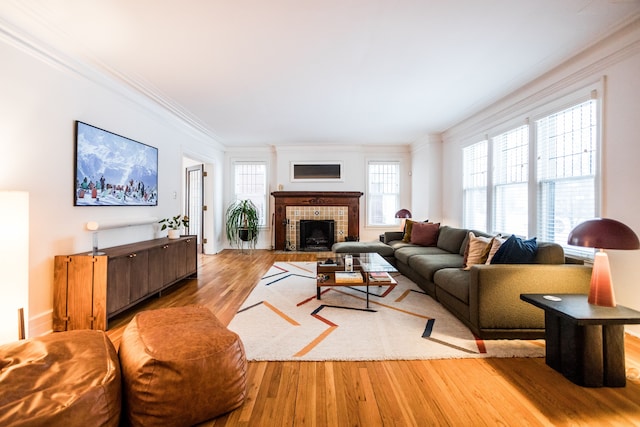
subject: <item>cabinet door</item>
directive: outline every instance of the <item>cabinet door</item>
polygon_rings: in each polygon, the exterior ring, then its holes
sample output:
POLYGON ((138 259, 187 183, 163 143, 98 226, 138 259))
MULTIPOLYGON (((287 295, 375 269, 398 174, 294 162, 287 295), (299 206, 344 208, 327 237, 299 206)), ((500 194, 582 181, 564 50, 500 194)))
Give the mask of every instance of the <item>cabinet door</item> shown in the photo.
POLYGON ((134 256, 129 258, 129 269, 130 295, 130 302, 134 302, 148 295, 149 291, 149 251, 140 251, 133 254, 134 256))
POLYGON ((161 245, 153 248, 148 251, 148 287, 149 293, 154 293, 160 290, 166 282, 164 274, 164 265, 165 255, 167 251, 168 245, 161 245))
POLYGON ((129 304, 130 286, 129 276, 130 256, 125 256, 109 258, 108 267, 107 292, 107 313, 109 315, 128 305, 129 304))
POLYGON ((186 275, 192 275, 197 273, 197 240, 195 236, 192 238, 190 238, 185 241, 186 251, 185 263, 186 275))
POLYGON ((164 281, 164 285, 174 282, 178 277, 178 268, 177 268, 179 257, 181 242, 172 242, 167 244, 165 248, 163 268, 165 283, 164 281))
POLYGON ((176 244, 175 252, 176 262, 176 278, 184 278, 187 274, 186 262, 187 246, 188 245, 187 240, 183 240, 176 244))

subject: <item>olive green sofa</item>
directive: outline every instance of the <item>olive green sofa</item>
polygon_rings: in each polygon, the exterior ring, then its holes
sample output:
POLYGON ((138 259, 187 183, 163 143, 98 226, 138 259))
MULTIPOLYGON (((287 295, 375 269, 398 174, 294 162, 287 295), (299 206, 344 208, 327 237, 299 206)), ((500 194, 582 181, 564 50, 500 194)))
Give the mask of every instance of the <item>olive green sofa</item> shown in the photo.
MULTIPOLYGON (((564 293, 588 293, 591 271, 589 266, 566 263, 563 248, 558 244, 538 241, 538 247, 533 264, 489 264, 473 265, 469 270, 463 269, 464 255, 468 242, 470 230, 477 236, 492 237, 484 232, 446 226, 440 226, 436 246, 421 246, 402 241, 403 232, 385 232, 384 243, 393 250, 393 262, 398 270, 413 281, 430 296, 434 298, 470 328, 475 335, 484 339, 531 339, 544 337, 544 311, 520 300, 520 294, 527 293, 559 294, 564 293)), ((382 250, 377 244, 368 250, 372 252, 382 250)), ((344 252, 339 244, 333 251, 344 252)), ((349 251, 355 251, 350 246, 349 251)))

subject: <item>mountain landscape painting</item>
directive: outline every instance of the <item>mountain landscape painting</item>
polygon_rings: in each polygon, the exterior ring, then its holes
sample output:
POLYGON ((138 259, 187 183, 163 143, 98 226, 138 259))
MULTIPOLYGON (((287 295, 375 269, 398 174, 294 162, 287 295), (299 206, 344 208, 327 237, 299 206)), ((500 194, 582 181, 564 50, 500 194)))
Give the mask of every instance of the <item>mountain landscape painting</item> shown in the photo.
POLYGON ((157 206, 158 188, 158 149, 84 123, 77 120, 76 125, 76 163, 75 186, 75 206, 157 206))

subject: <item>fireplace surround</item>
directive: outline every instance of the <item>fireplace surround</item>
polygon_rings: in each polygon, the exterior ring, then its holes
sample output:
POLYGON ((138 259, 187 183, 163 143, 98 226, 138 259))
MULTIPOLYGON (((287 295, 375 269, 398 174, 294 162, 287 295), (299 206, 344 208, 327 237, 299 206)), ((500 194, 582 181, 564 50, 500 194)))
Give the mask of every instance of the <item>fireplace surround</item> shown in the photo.
POLYGON ((347 233, 343 236, 337 236, 336 242, 349 239, 354 240, 359 239, 359 216, 360 208, 359 203, 363 192, 336 191, 330 192, 308 191, 277 191, 271 193, 275 200, 274 215, 274 250, 286 250, 286 236, 287 228, 289 224, 287 219, 286 212, 288 206, 338 206, 345 207, 347 215, 347 233))

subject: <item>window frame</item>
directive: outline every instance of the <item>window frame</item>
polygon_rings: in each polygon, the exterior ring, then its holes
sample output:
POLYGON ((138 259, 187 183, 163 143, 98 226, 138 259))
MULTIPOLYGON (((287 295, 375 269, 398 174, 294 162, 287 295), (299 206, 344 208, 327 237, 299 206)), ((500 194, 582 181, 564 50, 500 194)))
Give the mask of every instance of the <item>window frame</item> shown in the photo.
POLYGON ((382 228, 397 227, 398 221, 395 217, 395 213, 400 209, 401 197, 402 162, 399 160, 378 160, 370 159, 366 161, 366 210, 365 214, 366 222, 365 221, 366 227, 377 228, 382 228), (371 193, 371 165, 392 165, 397 167, 397 193, 371 193), (394 216, 391 223, 373 223, 369 220, 373 210, 372 203, 377 199, 372 195, 382 194, 395 194, 395 206, 393 209, 394 216))
POLYGON ((463 148, 463 177, 462 181, 463 187, 463 227, 470 229, 474 229, 489 230, 489 219, 487 209, 490 179, 489 175, 489 150, 490 146, 489 139, 485 136, 484 138, 463 148), (484 225, 470 219, 467 214, 474 212, 482 206, 476 206, 476 196, 484 200, 484 225), (484 184, 478 185, 474 185, 483 178, 477 178, 478 174, 484 174, 484 184), (467 153, 473 157, 468 159, 467 153), (484 165, 480 162, 484 157, 484 165), (473 170, 467 170, 469 166, 473 170))
MULTIPOLYGON (((596 125, 594 190, 594 217, 601 216, 602 172, 602 156, 603 148, 602 139, 604 123, 602 113, 605 96, 603 80, 600 80, 570 91, 565 91, 552 99, 548 97, 543 100, 538 100, 537 104, 528 109, 520 108, 520 113, 501 123, 489 128, 486 137, 488 141, 488 163, 487 167, 489 171, 487 183, 487 230, 494 234, 501 232, 511 233, 511 230, 494 230, 495 216, 495 184, 493 180, 495 165, 494 153, 495 151, 493 138, 511 129, 515 129, 523 123, 528 124, 529 138, 529 176, 527 189, 528 205, 528 231, 527 236, 539 236, 541 225, 539 219, 538 181, 537 177, 538 163, 538 147, 537 122, 541 119, 579 105, 584 102, 590 100, 595 100, 596 125)), ((567 256, 587 260, 592 259, 595 251, 589 248, 580 248, 570 245, 566 242, 556 242, 562 246, 567 256)), ((464 197, 464 158, 462 154, 462 192, 464 197)), ((463 147, 463 149, 479 142, 481 138, 476 138, 463 147)), ((462 215, 464 222, 465 209, 463 200, 463 210, 462 215)))
MULTIPOLYGON (((269 163, 265 160, 248 160, 245 159, 241 160, 231 160, 231 192, 232 202, 240 199, 236 190, 236 167, 243 165, 255 165, 264 166, 264 194, 261 201, 263 205, 263 213, 262 220, 259 225, 259 229, 267 229, 269 226, 269 208, 270 210, 269 201, 269 163)), ((256 207, 260 210, 260 206, 256 207)))
MULTIPOLYGON (((572 98, 566 102, 560 103, 539 113, 532 117, 532 128, 531 132, 535 139, 535 150, 536 162, 539 155, 539 145, 537 125, 539 121, 548 117, 576 107, 588 101, 595 101, 595 119, 596 123, 594 156, 593 193, 594 204, 593 209, 593 217, 600 217, 601 205, 600 201, 601 181, 601 168, 602 148, 601 139, 603 123, 601 112, 603 99, 599 95, 600 91, 593 89, 587 94, 572 98)), ((538 189, 542 182, 538 179, 538 172, 539 164, 536 163, 535 168, 534 184, 536 188, 535 195, 535 221, 534 225, 537 234, 542 235, 542 224, 540 198, 542 196, 538 189)), ((556 242, 562 245, 566 255, 581 259, 593 259, 595 250, 591 248, 587 248, 571 246, 564 242, 556 242)), ((574 227, 579 224, 576 223, 571 226, 574 227)), ((557 181, 567 181, 566 180, 555 180, 557 181)), ((545 182, 550 182, 550 180, 545 180, 545 182)), ((577 179, 577 177, 571 177, 577 179)))

